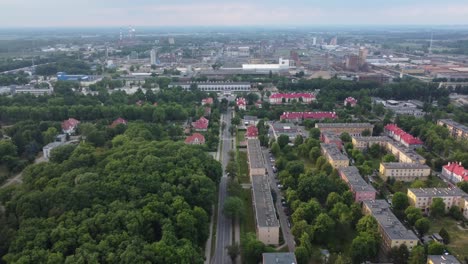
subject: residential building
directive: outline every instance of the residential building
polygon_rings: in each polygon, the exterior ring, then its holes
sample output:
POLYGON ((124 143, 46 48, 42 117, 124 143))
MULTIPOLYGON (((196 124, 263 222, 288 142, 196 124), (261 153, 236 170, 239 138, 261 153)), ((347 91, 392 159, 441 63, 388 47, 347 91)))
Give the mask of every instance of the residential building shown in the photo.
POLYGON ((61 126, 63 133, 68 134, 70 135, 75 133, 77 126, 81 122, 73 118, 69 118, 69 119, 62 122, 61 126))
POLYGON ((386 147, 387 151, 394 155, 399 161, 399 162, 406 163, 419 163, 424 164, 426 163, 426 159, 420 155, 418 154, 413 150, 406 147, 399 143, 392 141, 388 141, 386 147))
POLYGON ((192 122, 192 127, 197 131, 207 131, 209 123, 209 120, 204 117, 201 117, 201 118, 194 122, 192 122))
POLYGON ((442 198, 446 207, 446 212, 454 205, 463 206, 465 201, 464 198, 468 195, 457 187, 451 188, 412 188, 408 189, 407 193, 410 204, 415 207, 428 212, 434 198, 442 198))
POLYGON ((254 116, 250 116, 246 115, 243 118, 243 122, 245 126, 251 125, 255 125, 255 126, 257 125, 259 121, 258 117, 254 116))
POLYGON ((404 226, 393 213, 390 209, 389 204, 384 200, 371 200, 369 201, 363 201, 363 213, 367 215, 372 215, 376 220, 378 224, 378 229, 380 234, 382 238, 382 243, 381 245, 383 250, 388 253, 390 249, 394 247, 398 247, 404 243, 410 251, 417 245, 419 240, 415 234, 410 230, 404 227, 404 226))
POLYGON ((251 84, 248 82, 175 82, 168 85, 169 88, 181 87, 185 90, 190 90, 192 86, 196 85, 197 89, 201 91, 212 92, 248 92, 251 88, 251 84))
POLYGON ((247 142, 247 151, 248 157, 249 173, 251 178, 254 176, 265 176, 266 172, 264 157, 262 151, 260 143, 261 142, 257 139, 248 139, 247 142))
POLYGON ((330 144, 335 144, 340 151, 342 150, 342 145, 343 145, 342 141, 338 135, 330 131, 325 131, 320 135, 320 139, 323 143, 330 144))
POLYGON ((426 180, 431 173, 430 167, 424 164, 418 163, 409 163, 391 162, 389 163, 381 163, 379 171, 380 175, 383 180, 387 180, 388 178, 392 178, 399 181, 411 182, 417 179, 426 180))
POLYGON ((344 101, 344 106, 348 106, 348 105, 352 107, 356 106, 357 104, 357 99, 356 99, 352 97, 347 97, 344 101))
POLYGON ((19 94, 31 94, 35 96, 48 95, 52 94, 53 92, 53 88, 36 88, 33 86, 28 86, 30 85, 24 86, 22 86, 12 85, 8 87, 10 88, 10 92, 12 95, 19 94))
POLYGON ((358 169, 354 165, 349 167, 343 167, 338 170, 340 176, 342 180, 346 182, 354 196, 355 202, 361 202, 367 200, 374 200, 376 195, 376 190, 369 184, 364 180, 360 174, 358 169))
POLYGON ((395 124, 389 124, 384 127, 384 131, 386 135, 398 142, 402 144, 406 147, 409 148, 413 148, 411 149, 422 147, 424 143, 419 139, 406 132, 400 128, 395 124))
POLYGON ((350 166, 349 165, 349 160, 346 155, 345 155, 339 150, 335 144, 330 144, 320 143, 322 155, 323 154, 327 160, 332 166, 332 167, 336 169, 346 167, 350 166))
POLYGON ((277 218, 273 200, 271 193, 270 184, 267 176, 262 176, 255 176, 251 178, 252 184, 252 197, 255 214, 256 228, 257 239, 263 243, 267 245, 279 245, 279 240, 280 224, 277 218))
POLYGON ((290 252, 276 252, 274 253, 263 253, 262 256, 262 264, 293 264, 297 263, 297 261, 294 253, 290 252))
POLYGON ((362 132, 367 130, 372 134, 374 126, 372 124, 368 123, 317 123, 316 122, 315 127, 320 129, 321 132, 326 131, 331 131, 339 135, 340 135, 345 132, 351 135, 352 136, 361 136, 362 132))
POLYGON ((246 108, 246 99, 242 97, 236 99, 236 104, 239 110, 244 110, 245 112, 246 108))
POLYGON ((305 103, 310 103, 317 100, 315 94, 309 93, 275 93, 270 96, 269 99, 270 104, 278 104, 289 103, 295 100, 295 101, 305 103))
POLYGON ((251 125, 247 127, 247 132, 246 130, 245 137, 248 139, 253 139, 258 138, 258 129, 255 125, 251 125))
POLYGON ((337 114, 334 112, 285 112, 280 116, 280 120, 286 120, 292 122, 301 122, 308 119, 312 120, 337 119, 338 118, 337 114))
POLYGON ((281 135, 286 135, 289 137, 290 141, 293 141, 299 135, 305 138, 308 137, 308 132, 304 129, 303 128, 298 126, 291 123, 287 123, 275 122, 277 123, 272 123, 270 127, 272 133, 269 135, 276 139, 281 135))
POLYGON ((159 64, 157 62, 157 53, 156 49, 152 48, 154 49, 151 49, 150 54, 150 63, 151 65, 155 65, 159 64))
POLYGON ((451 255, 428 255, 427 258, 427 264, 461 264, 461 262, 456 259, 455 256, 451 255))
POLYGON ((459 123, 458 123, 451 119, 441 119, 437 121, 437 125, 447 127, 451 135, 457 139, 468 139, 468 127, 459 123))
POLYGON ((449 162, 447 165, 443 166, 442 171, 442 175, 448 179, 452 182, 455 183, 463 181, 468 181, 468 170, 463 167, 460 161, 459 163, 456 162, 449 162))
POLYGON ((357 136, 352 136, 352 143, 354 147, 354 148, 362 150, 367 149, 372 146, 372 145, 377 144, 383 147, 386 147, 387 143, 392 140, 389 137, 385 136, 371 136, 367 137, 357 136))
POLYGON ((185 144, 194 145, 201 145, 205 144, 205 138, 202 134, 198 133, 194 133, 194 134, 190 136, 185 139, 185 144))
POLYGON ((465 196, 464 198, 460 200, 460 204, 459 207, 461 208, 463 215, 465 219, 468 219, 468 196, 465 196))
POLYGON ((201 104, 203 105, 201 106, 208 105, 212 105, 214 101, 213 98, 209 97, 207 98, 202 99, 201 104))
POLYGON ((118 118, 112 122, 113 123, 109 126, 112 128, 114 128, 120 124, 127 125, 128 121, 127 123, 127 120, 124 119, 119 117, 120 118, 118 118))

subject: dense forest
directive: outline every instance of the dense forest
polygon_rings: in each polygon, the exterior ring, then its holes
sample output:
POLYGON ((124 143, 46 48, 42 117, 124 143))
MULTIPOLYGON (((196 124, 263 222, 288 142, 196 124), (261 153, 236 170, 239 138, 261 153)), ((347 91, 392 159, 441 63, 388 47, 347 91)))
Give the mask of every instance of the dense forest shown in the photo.
POLYGON ((0 215, 0 254, 7 263, 203 263, 202 249, 207 238, 209 218, 212 203, 215 199, 216 186, 222 173, 220 164, 199 148, 168 141, 147 141, 140 137, 118 135, 112 141, 112 147, 107 150, 100 150, 83 143, 71 151, 68 147, 54 150, 60 158, 50 163, 42 163, 30 166, 24 172, 24 183, 20 186, 1 190, 0 200, 5 206, 5 212, 0 215))

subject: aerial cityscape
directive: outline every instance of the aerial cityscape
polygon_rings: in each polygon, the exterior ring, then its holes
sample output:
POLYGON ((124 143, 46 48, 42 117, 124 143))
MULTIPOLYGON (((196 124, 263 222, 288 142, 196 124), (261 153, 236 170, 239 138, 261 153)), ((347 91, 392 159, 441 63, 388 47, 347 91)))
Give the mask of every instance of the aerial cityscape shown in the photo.
POLYGON ((68 263, 341 264, 379 263, 412 264, 468 264, 468 4, 463 1, 368 1, 299 1, 290 6, 280 1, 189 1, 177 0, 167 4, 159 1, 23 1, 0 1, 0 221, 0 263, 68 263))

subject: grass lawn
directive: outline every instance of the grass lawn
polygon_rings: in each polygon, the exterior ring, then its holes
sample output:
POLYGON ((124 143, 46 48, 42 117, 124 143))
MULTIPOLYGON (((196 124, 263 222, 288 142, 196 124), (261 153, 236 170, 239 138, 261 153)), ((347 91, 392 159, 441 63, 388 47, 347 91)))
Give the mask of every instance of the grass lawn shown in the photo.
POLYGON ((238 130, 237 129, 236 138, 236 142, 237 140, 236 144, 239 145, 239 143, 245 140, 245 135, 246 131, 238 130))
POLYGON ((239 167, 239 173, 238 178, 240 183, 250 183, 249 172, 247 160, 247 152, 243 151, 238 151, 237 154, 237 159, 239 167))
POLYGON ((240 225, 241 236, 249 232, 254 233, 256 233, 255 220, 254 211, 252 201, 252 194, 250 189, 244 189, 243 192, 242 198, 244 202, 245 211, 244 213, 244 217, 241 218, 240 225))
POLYGON ((463 230, 459 229, 457 225, 457 221, 454 220, 448 217, 444 217, 439 219, 431 219, 431 227, 428 234, 438 233, 443 226, 446 229, 450 236, 450 242, 447 246, 451 253, 455 255, 459 260, 463 260, 466 257, 468 257, 468 230, 463 230))

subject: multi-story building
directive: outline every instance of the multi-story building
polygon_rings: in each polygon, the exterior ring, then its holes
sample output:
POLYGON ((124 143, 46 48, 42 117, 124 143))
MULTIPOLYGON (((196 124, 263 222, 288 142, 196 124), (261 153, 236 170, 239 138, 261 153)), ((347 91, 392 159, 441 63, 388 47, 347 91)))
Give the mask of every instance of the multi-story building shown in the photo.
POLYGON ((277 253, 263 253, 262 256, 262 264, 292 264, 297 263, 297 261, 294 253, 290 252, 279 252, 277 253))
POLYGON ((333 119, 337 119, 338 115, 334 112, 285 112, 280 116, 280 120, 286 120, 292 122, 301 122, 304 120, 316 120, 333 119))
POLYGON ((467 194, 457 187, 451 188, 412 188, 408 189, 407 194, 411 205, 424 211, 428 211, 431 205, 434 198, 442 198, 446 207, 446 212, 454 205, 461 206, 459 207, 464 208, 465 198, 467 194))
POLYGON ((263 175, 264 176, 254 176, 251 178, 252 184, 253 199, 252 200, 255 212, 256 228, 256 232, 258 240, 268 245, 279 245, 279 239, 280 225, 277 218, 273 200, 271 193, 270 184, 267 177, 263 175))
POLYGON ((257 139, 250 139, 248 140, 247 141, 247 149, 249 168, 249 173, 251 178, 254 176, 263 176, 266 174, 265 163, 260 143, 261 142, 257 139))
POLYGON ((270 104, 276 104, 289 103, 295 100, 296 102, 310 103, 317 100, 315 94, 309 93, 275 93, 270 96, 269 99, 270 104))
POLYGON ((340 135, 345 132, 346 132, 352 136, 361 136, 362 132, 366 131, 367 129, 372 134, 374 126, 372 124, 368 123, 317 123, 316 122, 315 127, 320 129, 321 132, 326 131, 331 131, 339 135, 340 135))
POLYGON ((427 258, 427 264, 462 264, 452 255, 428 255, 427 258))
POLYGON ((414 149, 415 148, 422 147, 423 143, 420 139, 416 138, 408 133, 407 133, 396 125, 397 124, 389 124, 385 126, 384 131, 386 135, 405 146, 406 147, 414 149))
POLYGON ((185 90, 190 90, 194 85, 198 89, 202 91, 213 92, 248 92, 251 88, 251 84, 248 82, 175 82, 168 85, 169 88, 181 87, 185 90))
POLYGON ((385 252, 388 252, 391 248, 395 247, 399 247, 400 245, 405 244, 409 250, 412 250, 417 244, 419 240, 415 234, 410 230, 404 227, 404 226, 393 213, 390 209, 389 204, 384 200, 372 200, 368 201, 363 201, 363 213, 367 215, 371 215, 377 220, 379 232, 382 238, 382 247, 385 252))
POLYGON ((459 206, 461 209, 463 213, 464 218, 467 219, 468 219, 468 196, 466 196, 460 200, 460 204, 459 206))
POLYGON ((426 160, 425 158, 415 152, 414 150, 407 148, 399 143, 392 141, 388 141, 386 147, 387 151, 393 154, 399 161, 399 162, 406 163, 418 163, 425 164, 426 160))
POLYGON ((451 119, 441 119, 437 121, 437 125, 441 126, 445 126, 450 132, 451 136, 452 136, 458 139, 468 139, 468 127, 459 123, 458 123, 451 119))
POLYGON ((325 131, 320 135, 320 139, 323 143, 330 144, 335 144, 339 150, 342 150, 342 141, 338 135, 330 131, 325 131))
POLYGON ((403 181, 408 182, 413 181, 417 179, 426 180, 431 173, 430 167, 424 164, 418 163, 409 163, 392 162, 388 163, 381 163, 379 171, 380 171, 380 175, 382 179, 387 180, 388 178, 392 178, 399 181, 403 181))
POLYGON ((377 144, 383 147, 386 147, 387 143, 392 140, 389 137, 385 136, 374 136, 376 137, 371 136, 367 137, 357 136, 352 136, 352 143, 354 147, 354 148, 362 150, 367 149, 372 146, 372 145, 377 144))
POLYGON ((443 166, 442 171, 442 175, 446 178, 455 183, 463 181, 468 181, 468 170, 463 167, 461 163, 453 162, 449 162, 447 165, 443 166))
POLYGON ((308 137, 308 132, 304 129, 298 126, 291 123, 287 123, 275 122, 277 123, 273 123, 270 127, 272 133, 270 134, 273 138, 277 139, 280 135, 287 135, 291 141, 295 139, 297 136, 308 137))
POLYGON ((347 167, 349 166, 349 160, 346 155, 345 155, 339 150, 335 144, 332 144, 320 143, 322 155, 323 154, 327 160, 332 166, 335 169, 347 167))
POLYGON ((338 170, 340 176, 348 185, 352 193, 354 194, 355 202, 361 202, 367 200, 374 200, 376 195, 376 190, 363 179, 360 174, 358 170, 354 165, 349 167, 345 167, 338 170))

